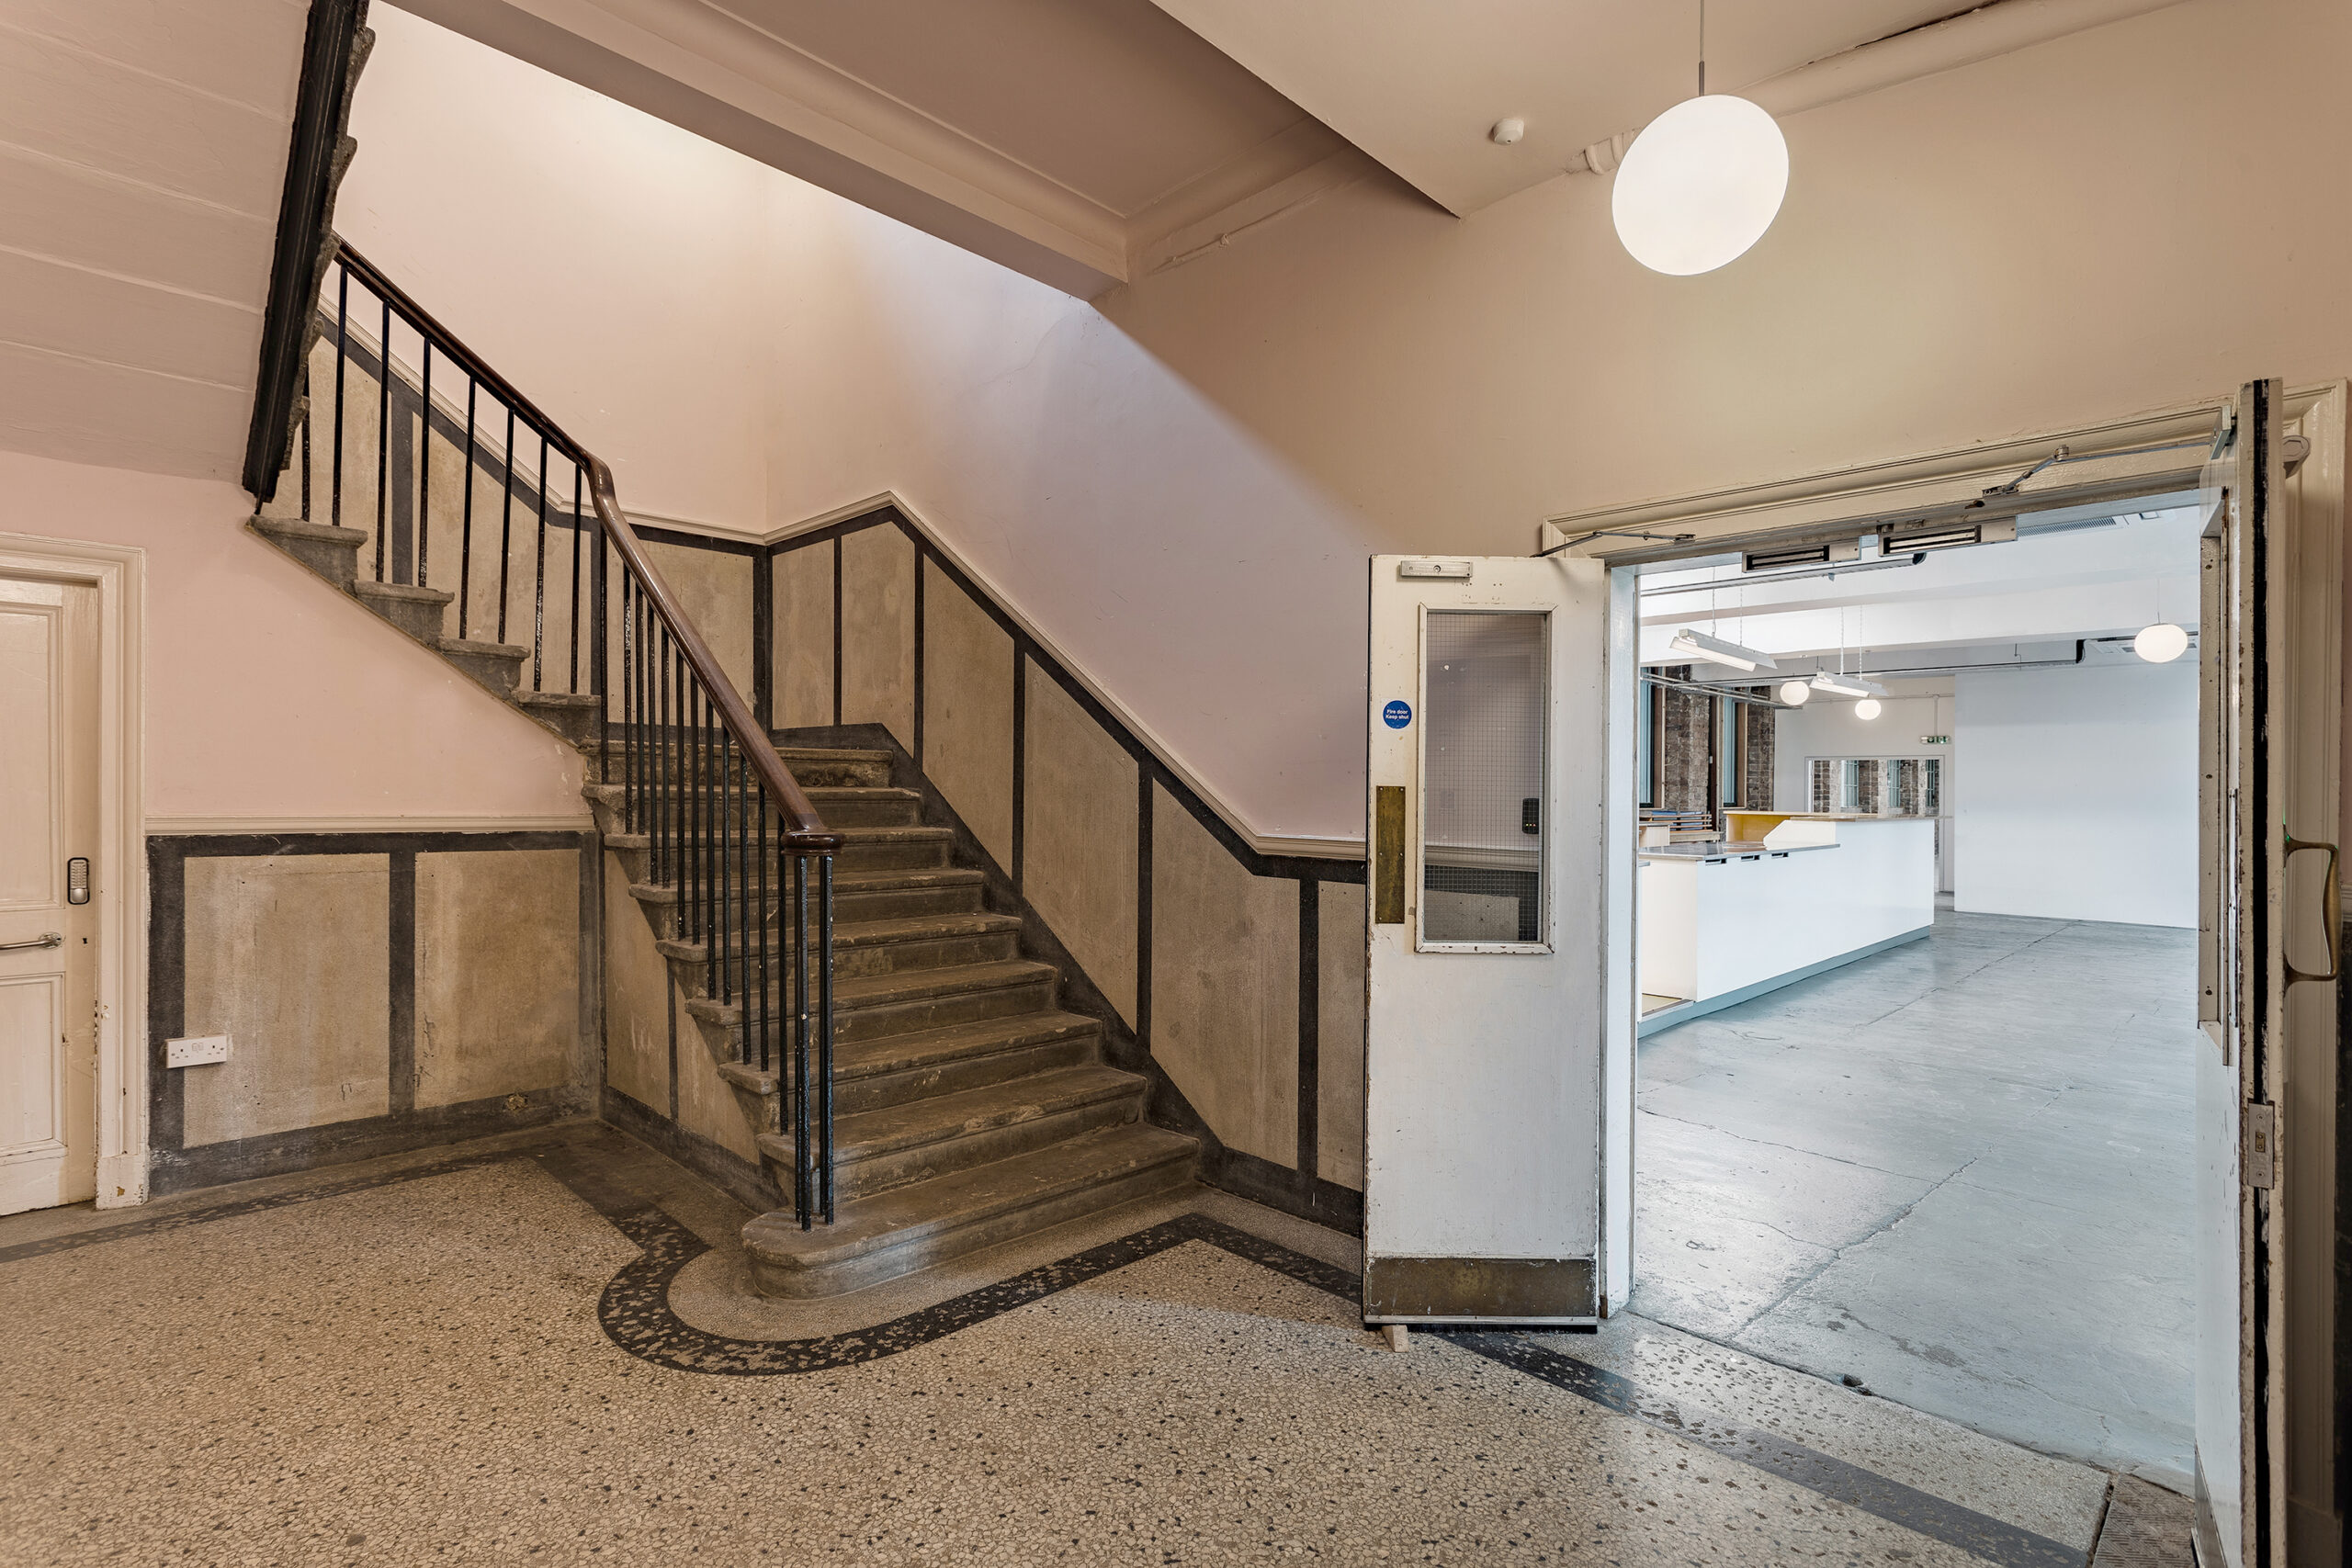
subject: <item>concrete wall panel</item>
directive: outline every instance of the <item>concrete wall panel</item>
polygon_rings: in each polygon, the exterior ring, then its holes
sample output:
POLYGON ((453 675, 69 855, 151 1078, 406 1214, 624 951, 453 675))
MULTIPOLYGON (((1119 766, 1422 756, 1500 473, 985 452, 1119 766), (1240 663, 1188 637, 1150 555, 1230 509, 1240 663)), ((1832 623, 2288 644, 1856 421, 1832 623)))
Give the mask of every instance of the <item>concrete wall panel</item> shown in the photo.
POLYGON ((1027 666, 1023 893, 1123 1018, 1132 1025, 1136 1011, 1137 919, 1137 776, 1135 760, 1035 662, 1027 666))
POLYGON ((903 746, 912 749, 913 546, 899 529, 886 525, 846 536, 842 542, 842 724, 883 723, 903 746))
POLYGON ((1318 1019, 1317 1176, 1360 1191, 1364 1184, 1364 1060, 1366 986, 1366 893, 1363 886, 1326 882, 1318 886, 1318 1019))
POLYGON ((750 1123, 734 1091, 722 1079, 698 1024, 684 1011, 681 996, 678 1050, 679 1125, 685 1131, 716 1143, 756 1167, 761 1158, 750 1123))
POLYGON ((651 929, 637 901, 628 892, 628 877, 616 855, 605 854, 604 1004, 605 1082, 657 1113, 668 1115, 670 1089, 670 1033, 667 965, 655 946, 651 929))
MULTIPOLYGON (((752 589, 753 558, 733 552, 648 543, 647 553, 677 596, 729 680, 749 701, 753 686, 752 589)), ((510 641, 526 640, 510 635, 510 641)))
POLYGON ((185 1031, 189 1035, 228 1033, 232 1054, 225 1063, 180 1069, 185 1094, 185 1144, 193 1146, 389 1113, 390 857, 367 854, 194 859, 187 864, 187 959, 185 1031))
POLYGON ((1011 868, 1012 828, 1013 643, 1010 636, 934 565, 925 565, 924 772, 999 863, 1011 868))
POLYGON ((1296 882, 1254 877, 1163 788, 1155 788, 1151 1052, 1227 1145, 1290 1167, 1296 1159, 1298 912, 1296 882))
POLYGON ((829 544, 782 552, 775 558, 773 599, 774 722, 780 728, 829 725, 833 722, 833 550, 829 544))
POLYGON ((416 863, 416 1104, 424 1108, 580 1082, 580 856, 571 850, 420 853, 416 863))

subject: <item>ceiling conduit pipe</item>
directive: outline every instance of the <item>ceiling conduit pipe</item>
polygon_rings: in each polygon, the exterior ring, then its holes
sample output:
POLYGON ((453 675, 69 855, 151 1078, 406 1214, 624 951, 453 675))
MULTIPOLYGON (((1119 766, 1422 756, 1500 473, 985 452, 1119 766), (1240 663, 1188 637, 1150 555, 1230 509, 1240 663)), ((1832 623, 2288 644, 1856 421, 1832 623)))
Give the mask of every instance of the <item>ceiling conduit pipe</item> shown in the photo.
MULTIPOLYGON (((1778 118, 1838 102, 2169 6, 2180 0, 1996 0, 1990 4, 1833 55, 1739 89, 1737 93, 1778 118)), ((1607 174, 1615 168, 1637 131, 1628 131, 1592 145, 1567 165, 1567 172, 1607 174)))

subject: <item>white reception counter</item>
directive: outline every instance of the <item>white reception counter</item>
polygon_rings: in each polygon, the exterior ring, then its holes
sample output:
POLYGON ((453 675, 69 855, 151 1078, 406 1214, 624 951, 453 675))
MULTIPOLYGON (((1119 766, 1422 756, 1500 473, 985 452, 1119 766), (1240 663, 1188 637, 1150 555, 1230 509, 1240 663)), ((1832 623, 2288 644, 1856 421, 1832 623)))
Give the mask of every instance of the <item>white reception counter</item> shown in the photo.
POLYGON ((1926 818, 1835 818, 1734 813, 1735 840, 1646 847, 1640 851, 1637 918, 1643 1033, 1730 1006, 1887 948, 1928 936, 1935 914, 1935 822, 1926 818))

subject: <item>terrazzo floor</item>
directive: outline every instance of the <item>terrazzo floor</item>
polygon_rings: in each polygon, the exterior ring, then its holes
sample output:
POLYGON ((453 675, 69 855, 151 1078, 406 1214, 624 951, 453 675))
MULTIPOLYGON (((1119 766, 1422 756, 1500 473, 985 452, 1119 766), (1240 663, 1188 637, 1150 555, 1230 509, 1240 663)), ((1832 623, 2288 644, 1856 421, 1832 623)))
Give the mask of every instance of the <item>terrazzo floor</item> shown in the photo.
POLYGON ((2205 1040, 2195 1025, 2192 931, 1941 913, 1930 937, 1652 1036, 1640 1045, 1636 1145, 1635 1312, 1752 1354, 1830 1378, 1854 1375, 1881 1394, 2010 1440, 2188 1491, 2192 1463, 2194 1061, 2205 1040))
POLYGON ((581 1123, 528 1137, 192 1195, 130 1212, 69 1211, 0 1220, 0 1563, 1103 1563, 2079 1564, 2132 1532, 2111 1479, 1629 1315, 1597 1335, 1415 1336, 1403 1355, 1362 1330, 1351 1297, 1351 1242, 1220 1194, 1195 1191, 1077 1224, 922 1280, 818 1310, 742 1298, 726 1237, 742 1212, 610 1128, 581 1123), (820 1366, 793 1345, 832 1344, 820 1366))

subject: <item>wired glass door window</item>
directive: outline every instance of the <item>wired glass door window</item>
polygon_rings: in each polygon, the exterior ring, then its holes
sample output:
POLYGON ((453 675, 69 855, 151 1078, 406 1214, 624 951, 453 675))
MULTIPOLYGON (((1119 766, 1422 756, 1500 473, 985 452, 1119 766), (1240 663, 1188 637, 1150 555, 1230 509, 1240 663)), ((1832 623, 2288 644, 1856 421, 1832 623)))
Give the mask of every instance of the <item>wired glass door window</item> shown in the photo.
POLYGON ((1548 705, 1548 615, 1541 612, 1429 610, 1425 618, 1422 715, 1422 891, 1419 906, 1420 947, 1535 948, 1546 942, 1544 871, 1547 836, 1545 742, 1548 705))

